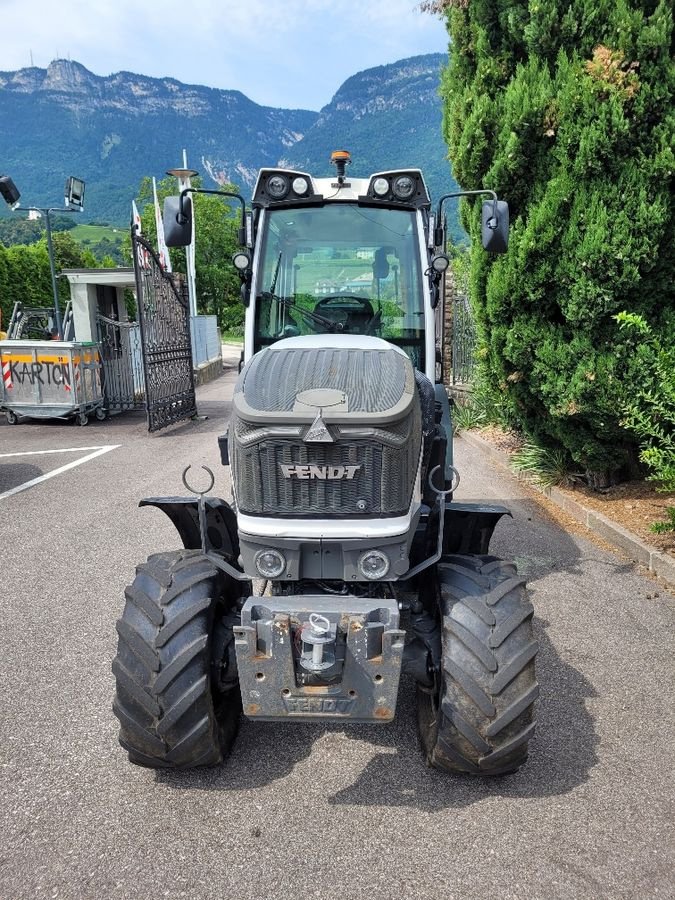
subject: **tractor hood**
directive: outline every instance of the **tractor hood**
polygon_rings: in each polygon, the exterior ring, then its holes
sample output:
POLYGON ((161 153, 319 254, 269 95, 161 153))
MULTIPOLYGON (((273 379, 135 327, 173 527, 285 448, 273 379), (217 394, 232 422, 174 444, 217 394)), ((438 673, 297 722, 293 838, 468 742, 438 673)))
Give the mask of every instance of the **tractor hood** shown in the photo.
POLYGON ((398 421, 408 415, 415 400, 415 379, 412 363, 403 351, 379 338, 367 336, 323 334, 288 338, 279 341, 255 355, 240 374, 233 399, 235 416, 254 425, 297 425, 314 422, 318 414, 326 423, 378 426, 398 421))

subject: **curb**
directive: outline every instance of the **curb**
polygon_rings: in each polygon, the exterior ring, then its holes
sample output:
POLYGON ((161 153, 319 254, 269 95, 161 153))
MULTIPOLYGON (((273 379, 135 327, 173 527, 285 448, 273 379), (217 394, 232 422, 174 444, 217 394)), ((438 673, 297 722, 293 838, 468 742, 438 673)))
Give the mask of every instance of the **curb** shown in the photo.
POLYGON ((630 558, 667 582, 671 587, 675 587, 675 560, 668 555, 657 550, 634 534, 595 510, 589 508, 569 497, 556 487, 539 487, 524 475, 511 469, 508 454, 496 448, 474 433, 463 431, 458 436, 468 444, 485 453, 491 460, 507 470, 514 477, 545 496, 576 520, 609 543, 615 546, 630 558))

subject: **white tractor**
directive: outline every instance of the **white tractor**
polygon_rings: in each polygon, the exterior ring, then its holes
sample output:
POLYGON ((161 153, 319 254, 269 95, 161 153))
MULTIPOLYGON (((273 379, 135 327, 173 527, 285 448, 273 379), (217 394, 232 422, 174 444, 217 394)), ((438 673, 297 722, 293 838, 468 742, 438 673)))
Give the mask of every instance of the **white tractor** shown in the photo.
MULTIPOLYGON (((183 549, 153 555, 137 568, 118 627, 115 712, 120 721, 120 741, 134 764, 178 768, 218 764, 228 753, 242 713, 251 720, 390 722, 395 715, 401 673, 416 680, 421 743, 428 764, 451 772, 500 775, 514 771, 526 760, 537 692, 531 603, 514 565, 487 554, 492 532, 506 508, 451 501, 459 477, 453 467, 450 407, 440 374, 445 226, 443 197, 434 211, 420 170, 379 172, 363 178, 347 177, 348 152, 337 151, 332 179, 281 169, 262 169, 248 210, 242 197, 242 251, 235 255, 246 313, 243 365, 235 388, 229 432, 219 440, 223 463, 231 468, 231 503, 213 496, 149 498, 141 502, 167 512, 181 536, 183 549)), ((474 191, 489 196, 482 206, 483 245, 489 253, 507 250, 508 206, 489 191, 474 191)), ((165 202, 165 232, 168 246, 187 245, 192 236, 191 188, 165 202)))

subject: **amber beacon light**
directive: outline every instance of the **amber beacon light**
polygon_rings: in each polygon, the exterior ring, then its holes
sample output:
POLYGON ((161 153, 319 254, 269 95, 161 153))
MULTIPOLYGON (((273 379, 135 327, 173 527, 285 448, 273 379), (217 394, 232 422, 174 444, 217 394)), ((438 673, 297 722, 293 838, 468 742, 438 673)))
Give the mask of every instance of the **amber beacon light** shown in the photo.
POLYGON ((341 185, 344 182, 346 166, 351 163, 351 156, 348 150, 337 150, 332 152, 331 157, 331 162, 335 165, 337 170, 338 181, 341 185))

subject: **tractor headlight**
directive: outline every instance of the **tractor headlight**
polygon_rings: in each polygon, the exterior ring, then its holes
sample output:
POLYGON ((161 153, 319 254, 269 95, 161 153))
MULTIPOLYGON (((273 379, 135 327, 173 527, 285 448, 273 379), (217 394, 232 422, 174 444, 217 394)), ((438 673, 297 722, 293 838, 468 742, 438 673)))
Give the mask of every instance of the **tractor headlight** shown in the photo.
POLYGON ((294 178, 292 182, 292 189, 295 194, 299 196, 306 196, 309 192, 309 182, 305 177, 299 176, 294 178))
POLYGON ((280 174, 276 174, 271 176, 267 182, 267 192, 274 200, 281 200, 287 195, 290 186, 287 178, 280 174))
POLYGON ((261 577, 268 579, 278 578, 284 571, 286 567, 286 560, 282 553, 272 548, 259 551, 255 556, 254 561, 256 569, 261 577))
POLYGON ((368 580, 378 580, 384 577, 388 573, 390 566, 389 559, 386 554, 379 550, 368 550, 360 556, 357 564, 360 573, 368 580))
POLYGON ((407 175, 401 175, 396 178, 393 184, 393 194, 400 200, 407 200, 411 198, 415 191, 415 180, 411 177, 407 175))
POLYGON ((379 177, 374 180, 372 187, 373 193, 379 197, 384 197, 389 191, 389 181, 383 177, 379 177))

